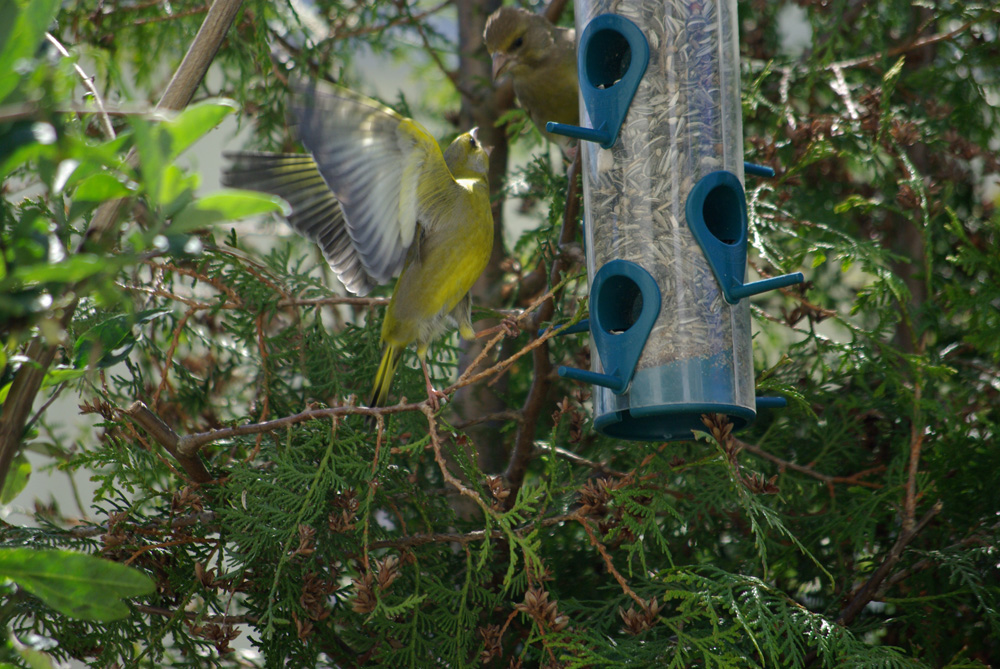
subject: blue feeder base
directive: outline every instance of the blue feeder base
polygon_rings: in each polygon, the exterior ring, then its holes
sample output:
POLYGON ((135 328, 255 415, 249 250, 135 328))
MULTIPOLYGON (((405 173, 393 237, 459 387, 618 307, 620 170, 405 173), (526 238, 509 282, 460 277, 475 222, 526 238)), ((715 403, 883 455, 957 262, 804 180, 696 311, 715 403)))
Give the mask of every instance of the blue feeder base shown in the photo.
POLYGON ((661 366, 637 371, 627 392, 622 395, 614 395, 606 389, 595 388, 595 417, 594 428, 610 437, 648 441, 676 441, 693 439, 692 430, 707 431, 700 418, 704 414, 715 413, 727 415, 737 431, 750 424, 756 417, 753 387, 738 388, 732 366, 732 352, 728 351, 709 358, 681 360, 661 366))

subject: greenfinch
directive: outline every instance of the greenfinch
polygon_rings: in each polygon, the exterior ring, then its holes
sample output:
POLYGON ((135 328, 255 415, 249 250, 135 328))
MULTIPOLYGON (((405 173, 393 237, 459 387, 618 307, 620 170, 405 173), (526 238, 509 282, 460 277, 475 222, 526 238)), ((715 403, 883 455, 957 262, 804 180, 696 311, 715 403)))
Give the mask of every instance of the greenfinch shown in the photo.
POLYGON ((578 86, 574 30, 555 26, 543 16, 518 7, 504 6, 495 11, 487 20, 484 33, 484 42, 492 58, 492 73, 494 81, 505 75, 510 75, 515 95, 533 123, 545 137, 567 147, 572 140, 564 136, 548 133, 545 128, 547 122, 551 121, 579 126, 578 86))
POLYGON ((488 183, 488 150, 479 143, 476 128, 459 136, 443 151, 423 126, 370 99, 340 87, 315 83, 299 85, 292 103, 298 136, 310 155, 239 152, 226 155, 234 162, 223 175, 223 184, 276 194, 287 200, 293 213, 287 218, 294 229, 319 245, 331 266, 346 288, 359 296, 399 274, 381 329, 382 353, 369 406, 385 406, 391 382, 403 351, 414 343, 424 372, 429 396, 435 405, 440 394, 432 388, 425 361, 428 346, 456 323, 463 338, 474 338, 469 290, 485 268, 492 252, 493 226, 488 183))

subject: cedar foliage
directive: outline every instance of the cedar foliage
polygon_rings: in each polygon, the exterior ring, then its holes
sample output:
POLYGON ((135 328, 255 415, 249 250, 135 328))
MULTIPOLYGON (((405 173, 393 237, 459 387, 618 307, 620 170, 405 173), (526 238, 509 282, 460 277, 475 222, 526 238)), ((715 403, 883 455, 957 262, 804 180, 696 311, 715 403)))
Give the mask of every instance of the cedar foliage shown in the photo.
MULTIPOLYGON (((44 152, 28 139, 6 166, 2 220, 5 419, 37 337, 58 348, 40 397, 74 394, 99 427, 66 444, 57 417, 43 410, 13 448, 47 449, 56 464, 99 481, 83 522, 68 509, 38 509, 38 527, 3 526, 2 546, 69 547, 129 564, 156 579, 157 593, 134 601, 129 619, 105 623, 72 619, 13 586, 6 586, 1 615, 12 636, 58 659, 74 658, 91 666, 351 666, 984 667, 1000 661, 998 427, 1000 219, 996 206, 1000 14, 990 3, 800 2, 814 33, 810 50, 794 58, 781 51, 777 4, 756 0, 740 4, 747 159, 776 167, 776 180, 747 182, 753 267, 764 274, 804 269, 808 285, 754 300, 758 393, 786 395, 789 408, 766 414, 739 436, 712 416, 695 442, 642 444, 610 440, 591 431, 587 388, 555 379, 541 396, 532 310, 556 287, 553 323, 569 323, 585 314, 586 279, 579 265, 566 265, 547 287, 517 290, 534 270, 549 278, 572 184, 541 152, 519 176, 537 213, 538 224, 509 249, 503 303, 479 305, 478 317, 513 315, 522 328, 494 337, 477 385, 507 374, 505 418, 495 440, 526 469, 508 477, 480 470, 475 447, 451 412, 430 413, 412 351, 405 355, 393 391, 417 403, 373 413, 358 407, 378 363, 379 300, 344 300, 323 276, 316 253, 291 239, 264 253, 222 223, 187 231, 176 226, 179 209, 155 198, 152 169, 122 167, 122 157, 146 122, 128 116, 114 121, 123 141, 100 143, 93 114, 65 114, 76 75, 58 55, 43 51, 19 85, 34 107, 0 129, 11 143, 25 122, 48 121, 60 136, 55 150, 44 152), (89 155, 94 173, 125 174, 140 184, 117 237, 88 246, 98 268, 45 250, 78 246, 95 204, 53 182, 62 158, 89 155), (170 439, 284 419, 258 431, 231 429, 188 452, 170 439), (517 421, 533 428, 534 451, 511 450, 517 421), (141 400, 168 428, 158 433, 132 404, 141 400), (231 650, 236 637, 250 640, 256 659, 231 650)), ((293 66, 372 93, 350 66, 360 45, 409 58, 435 91, 435 101, 410 101, 445 117, 460 101, 438 69, 456 49, 441 26, 454 10, 447 4, 315 3, 322 30, 302 41, 307 22, 290 4, 245 2, 197 99, 225 95, 238 101, 258 148, 294 148, 284 118, 285 89, 270 59, 271 44, 283 40, 293 66)), ((88 56, 100 95, 155 101, 164 63, 176 63, 204 15, 204 2, 63 4, 52 32, 75 53, 88 56)), ((562 336, 539 348, 551 364, 587 365, 586 339, 562 336)), ((432 371, 443 388, 461 373, 454 339, 434 346, 432 371)), ((28 666, 11 641, 2 660, 28 666)))

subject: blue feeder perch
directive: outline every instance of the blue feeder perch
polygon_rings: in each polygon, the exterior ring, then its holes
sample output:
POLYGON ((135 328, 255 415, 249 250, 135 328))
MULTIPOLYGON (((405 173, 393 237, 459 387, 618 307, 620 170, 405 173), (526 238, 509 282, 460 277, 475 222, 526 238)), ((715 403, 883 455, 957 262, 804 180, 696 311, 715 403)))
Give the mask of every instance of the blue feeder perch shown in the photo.
POLYGON ((781 406, 781 398, 755 398, 748 296, 802 281, 801 273, 746 284, 747 216, 743 175, 774 176, 769 168, 744 163, 735 0, 640 0, 628 4, 603 0, 578 0, 576 5, 582 127, 549 123, 549 131, 581 139, 592 340, 592 370, 560 367, 560 375, 594 385, 595 428, 610 436, 640 440, 691 439, 705 413, 726 414, 738 430, 753 421, 758 407, 781 406))

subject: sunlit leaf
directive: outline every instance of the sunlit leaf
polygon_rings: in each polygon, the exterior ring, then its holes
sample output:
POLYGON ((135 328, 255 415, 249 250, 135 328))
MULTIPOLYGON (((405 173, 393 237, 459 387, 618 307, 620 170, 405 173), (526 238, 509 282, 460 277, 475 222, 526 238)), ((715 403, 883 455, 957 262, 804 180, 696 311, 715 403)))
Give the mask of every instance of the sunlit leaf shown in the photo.
POLYGON ((26 457, 22 453, 18 453, 15 457, 7 474, 6 480, 4 481, 2 494, 0 494, 0 504, 8 504, 26 487, 32 470, 31 466, 26 457))
POLYGON ((109 621, 126 617, 130 611, 121 599, 150 594, 154 589, 154 583, 149 577, 134 569, 84 553, 58 550, 40 550, 25 548, 0 549, 0 575, 10 578, 27 591, 43 600, 46 604, 66 615, 80 619, 109 621))

